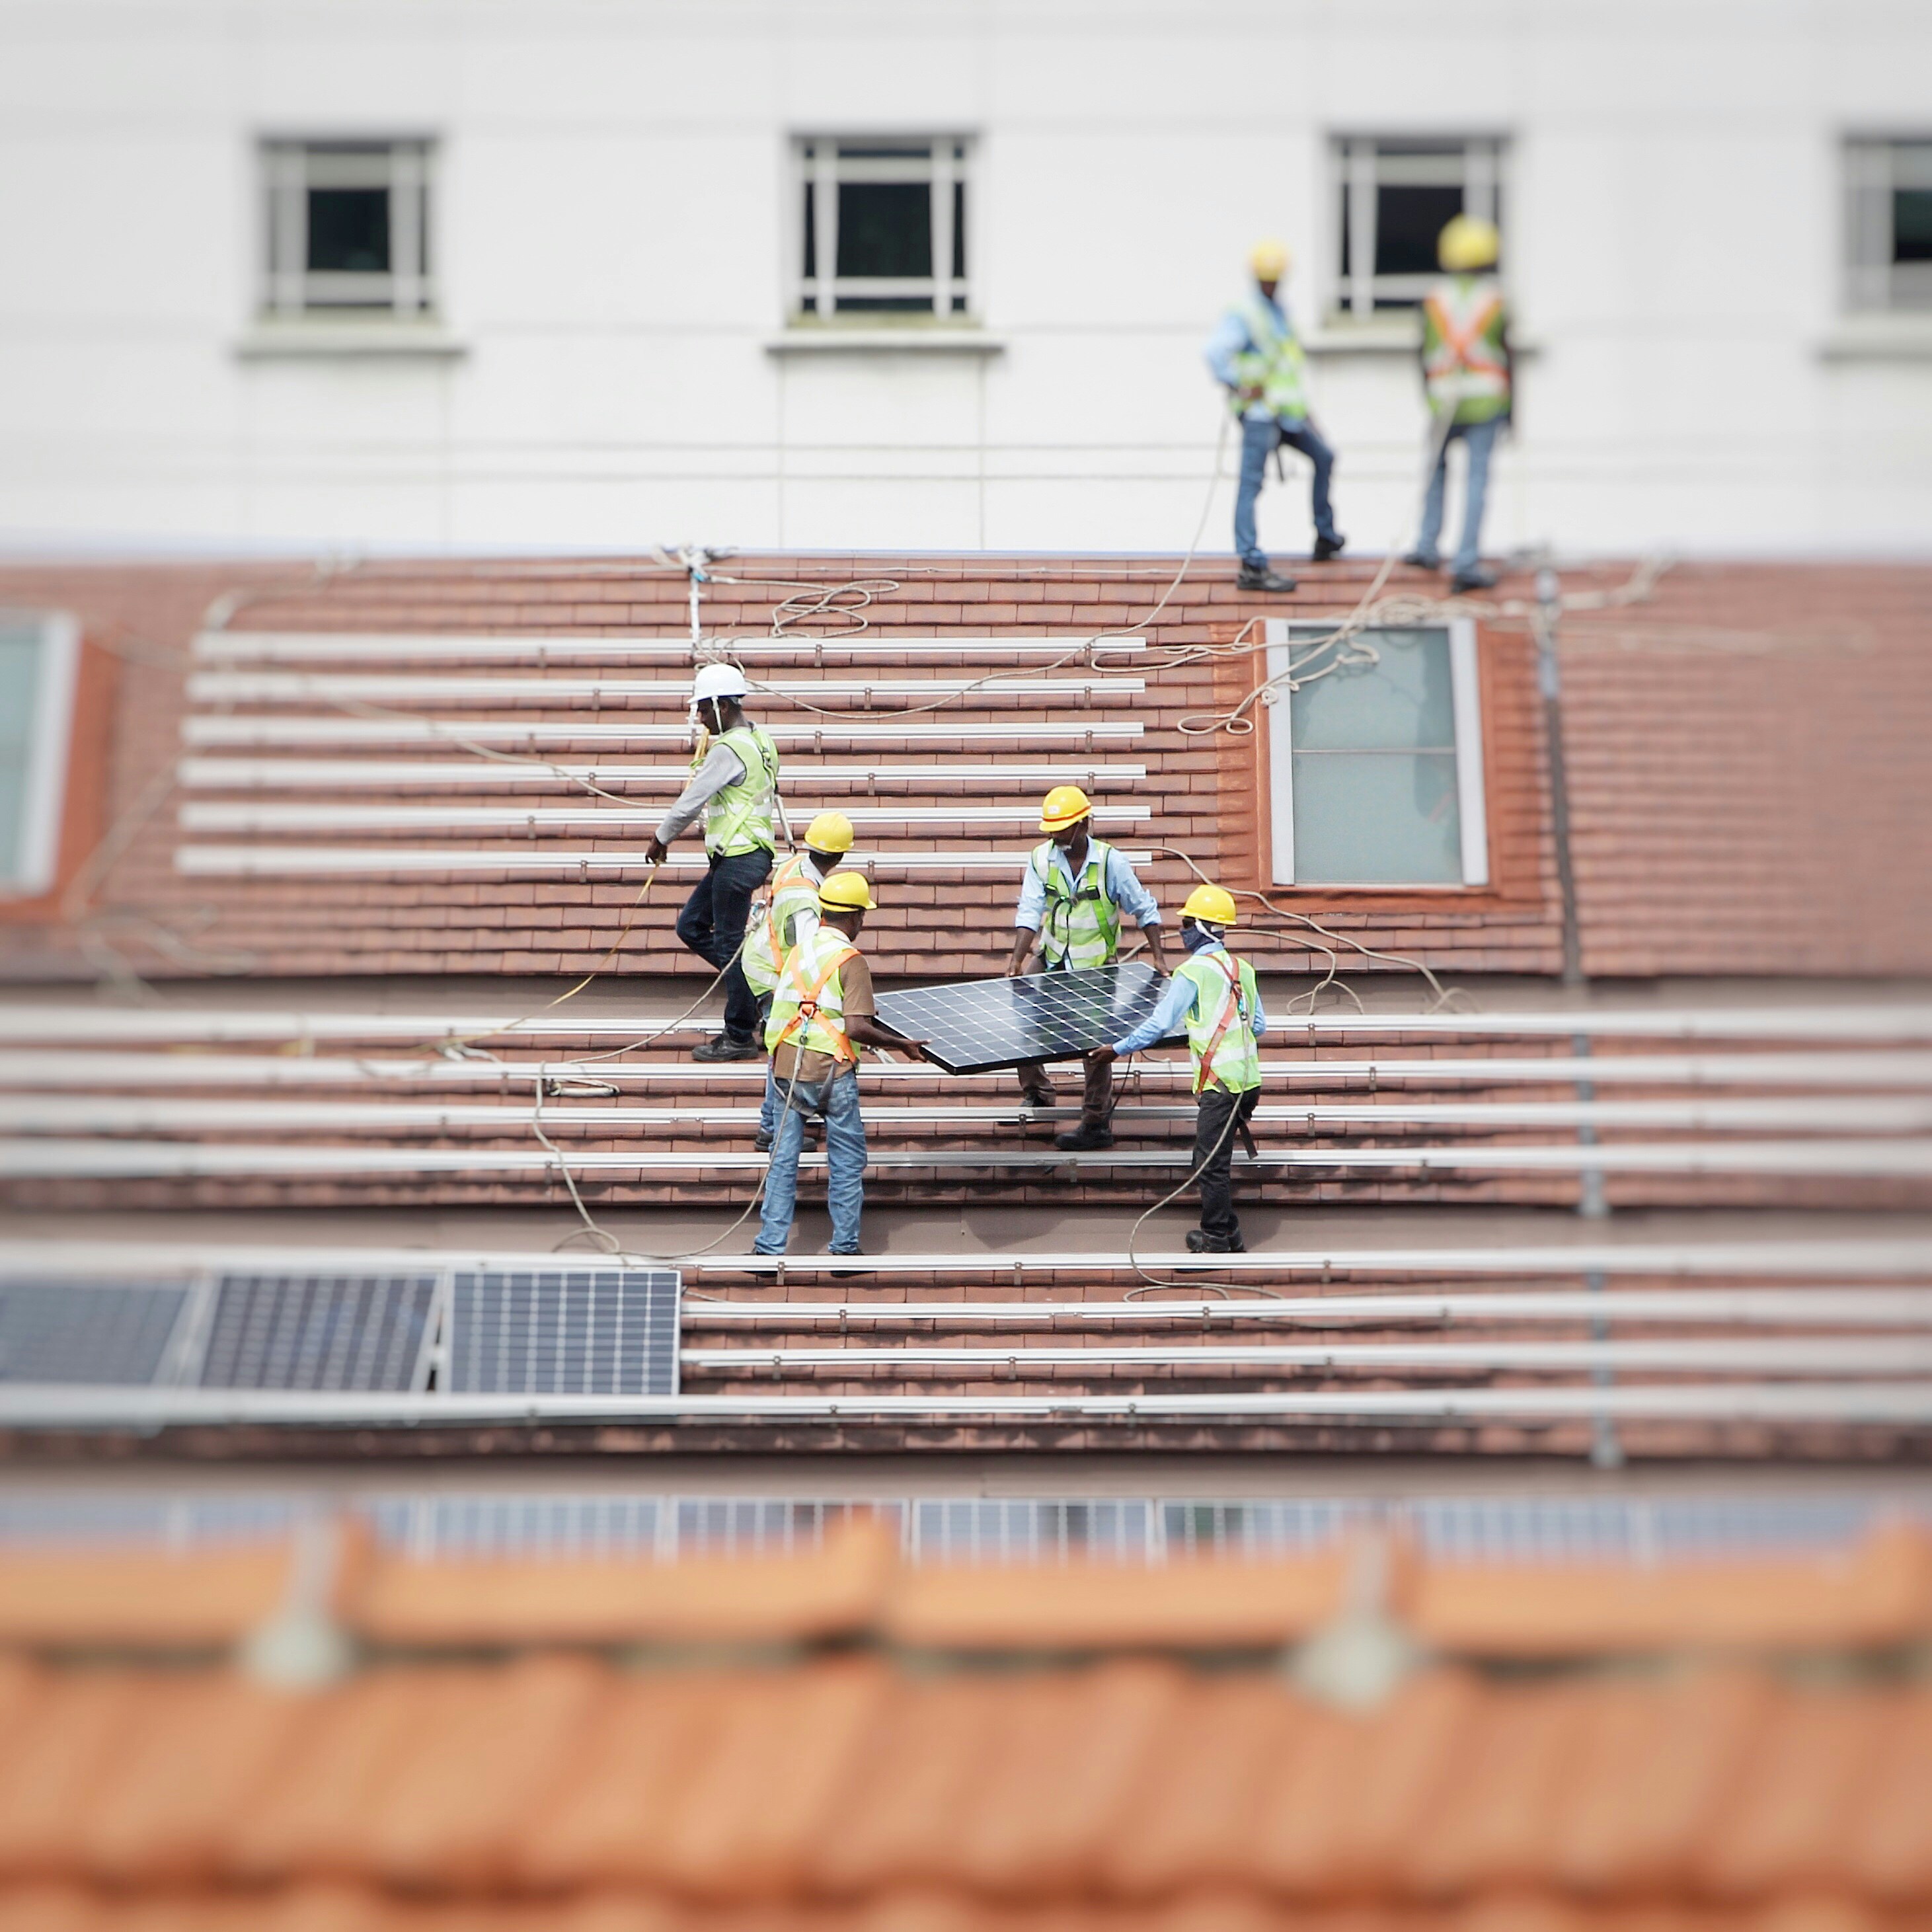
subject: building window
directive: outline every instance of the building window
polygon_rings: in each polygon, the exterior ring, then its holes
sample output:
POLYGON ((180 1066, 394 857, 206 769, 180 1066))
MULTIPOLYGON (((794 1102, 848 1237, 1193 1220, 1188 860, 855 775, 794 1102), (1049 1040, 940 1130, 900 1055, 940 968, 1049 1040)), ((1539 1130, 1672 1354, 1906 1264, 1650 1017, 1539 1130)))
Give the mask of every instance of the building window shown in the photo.
POLYGON ((1274 880, 1282 884, 1428 887, 1486 885, 1489 878, 1478 671, 1473 623, 1460 620, 1428 628, 1368 629, 1339 641, 1331 625, 1270 621, 1268 659, 1274 700, 1268 711, 1274 880))
POLYGON ((1502 142, 1490 137, 1413 140, 1346 136, 1334 144, 1339 189, 1338 254, 1335 307, 1340 313, 1359 314, 1418 305, 1439 272, 1436 244, 1442 230, 1455 215, 1465 213, 1502 225, 1502 142))
POLYGON ((1848 144, 1846 155, 1849 253, 1848 306, 1858 310, 1932 310, 1932 140, 1860 140, 1848 144))
POLYGON ((57 874, 79 655, 78 627, 66 616, 0 611, 0 896, 35 898, 52 890, 57 874))
POLYGON ((378 314, 413 320, 427 316, 435 307, 431 250, 431 144, 414 140, 372 142, 268 141, 262 148, 266 246, 262 308, 271 316, 378 314))
POLYGON ((905 314, 949 318, 970 314, 968 227, 970 145, 963 137, 850 140, 816 136, 796 143, 801 214, 796 314, 824 319, 838 314, 905 314))

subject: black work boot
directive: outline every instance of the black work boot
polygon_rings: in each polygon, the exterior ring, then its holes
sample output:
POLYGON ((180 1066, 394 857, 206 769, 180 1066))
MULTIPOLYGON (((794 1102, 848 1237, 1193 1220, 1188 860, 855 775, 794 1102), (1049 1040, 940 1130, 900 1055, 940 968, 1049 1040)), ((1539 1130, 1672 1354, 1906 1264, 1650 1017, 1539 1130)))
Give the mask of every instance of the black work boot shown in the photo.
POLYGON ((1432 572, 1441 570, 1442 561, 1438 555, 1417 550, 1405 554, 1400 560, 1406 566, 1432 572))
POLYGON ((754 1060, 763 1057, 764 1048, 754 1036, 737 1036, 724 1031, 692 1049, 690 1057, 695 1061, 709 1063, 754 1060))
POLYGON ((1457 571, 1452 578, 1450 586, 1452 595, 1495 588, 1499 580, 1494 572, 1480 564, 1469 571, 1457 571))
POLYGON ((1237 584, 1240 590, 1273 594, 1292 592, 1298 587, 1295 579, 1280 575, 1270 566, 1252 567, 1244 563, 1238 573, 1237 584))
POLYGON ((1198 1228, 1187 1233, 1186 1244, 1189 1252, 1196 1254, 1244 1253, 1246 1252, 1244 1241, 1238 1232, 1226 1237, 1211 1234, 1204 1230, 1198 1228))
POLYGON ((1312 560, 1316 563, 1324 562, 1342 554, 1346 547, 1346 536, 1339 533, 1332 538, 1318 536, 1312 548, 1312 560))
POLYGON ((1104 1150, 1114 1145, 1114 1135, 1107 1123, 1082 1121, 1076 1128, 1056 1136, 1055 1145, 1060 1150, 1073 1152, 1104 1150))

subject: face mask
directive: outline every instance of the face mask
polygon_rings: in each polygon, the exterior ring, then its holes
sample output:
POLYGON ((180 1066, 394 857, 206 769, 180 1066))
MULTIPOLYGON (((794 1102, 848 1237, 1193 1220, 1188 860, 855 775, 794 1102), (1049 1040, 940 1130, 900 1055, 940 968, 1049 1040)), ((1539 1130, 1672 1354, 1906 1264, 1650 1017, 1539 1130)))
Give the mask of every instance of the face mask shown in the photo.
POLYGON ((1218 943, 1218 935, 1208 928, 1198 924, 1191 924, 1184 927, 1180 936, 1183 946, 1191 954, 1204 946, 1218 943))

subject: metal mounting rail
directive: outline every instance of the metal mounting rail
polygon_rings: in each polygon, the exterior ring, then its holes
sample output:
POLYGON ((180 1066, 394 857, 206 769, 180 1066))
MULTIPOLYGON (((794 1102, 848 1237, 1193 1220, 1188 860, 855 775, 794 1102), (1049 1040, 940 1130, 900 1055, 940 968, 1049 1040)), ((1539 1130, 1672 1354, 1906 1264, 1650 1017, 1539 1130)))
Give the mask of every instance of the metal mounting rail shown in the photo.
MULTIPOLYGON (((1657 1144, 1557 1144, 1374 1148, 1263 1148, 1256 1160, 1240 1160, 1236 1172, 1329 1170, 1437 1172, 1604 1172, 1917 1179, 1932 1176, 1932 1141, 1845 1140, 1657 1144)), ((420 1148, 286 1144, 256 1147, 160 1142, 45 1138, 0 1141, 0 1174, 11 1178, 166 1178, 294 1174, 541 1174, 560 1168, 560 1158, 541 1148, 420 1148)), ((881 1150, 868 1156, 872 1172, 1186 1171, 1192 1157, 1188 1148, 1075 1154, 1026 1150, 881 1150)), ((700 1174, 763 1172, 769 1157, 755 1151, 693 1150, 682 1154, 572 1149, 567 1162, 572 1174, 700 1174)), ((808 1172, 826 1166, 824 1152, 801 1156, 800 1168, 808 1172)))
MULTIPOLYGON (((592 802, 565 806, 410 806, 221 802, 188 801, 178 810, 178 821, 184 830, 194 832, 262 832, 348 831, 550 831, 561 828, 583 828, 594 832, 653 831, 664 814, 662 806, 631 808, 592 802)), ((928 837, 958 829, 962 813, 957 803, 945 806, 850 806, 843 814, 860 830, 906 826, 928 837)), ((985 806, 974 809, 975 823, 1033 830, 1037 824, 1038 808, 985 806)), ((1140 824, 1153 816, 1148 805, 1100 803, 1093 808, 1094 821, 1116 826, 1140 824)))
POLYGON ((401 1428, 518 1421, 582 1424, 735 1420, 773 1424, 875 1419, 938 1421, 978 1418, 1154 1422, 1168 1418, 1292 1423, 1443 1424, 1502 1420, 1548 1424, 1615 1419, 1926 1426, 1932 1424, 1932 1381, 1850 1383, 1667 1384, 1196 1394, 932 1396, 856 1393, 759 1397, 749 1392, 706 1396, 393 1395, 0 1384, 0 1427, 149 1430, 172 1426, 266 1424, 401 1428))
MULTIPOLYGON (((182 720, 181 741, 191 746, 457 742, 461 740, 511 747, 573 743, 655 743, 688 745, 690 730, 685 722, 533 721, 500 717, 448 718, 426 716, 364 719, 332 714, 278 716, 199 712, 182 720)), ((941 744, 987 747, 1004 742, 1067 743, 1091 748, 1096 741, 1137 740, 1144 734, 1142 721, 1100 718, 1056 722, 1001 718, 994 722, 882 722, 841 716, 809 724, 772 720, 764 727, 776 744, 818 746, 824 742, 941 744)))
MULTIPOLYGON (((648 765, 564 762, 534 766, 504 766, 460 756, 439 760, 326 759, 182 758, 177 763, 178 782, 186 790, 342 790, 458 785, 464 789, 557 789, 580 777, 602 784, 644 786, 675 793, 691 776, 688 761, 648 765)), ((784 767, 784 789, 788 798, 866 790, 875 783, 987 782, 1003 785, 1075 782, 1091 789, 1137 784, 1148 776, 1144 764, 1102 764, 1060 760, 1049 763, 817 764, 789 760, 784 767)))
MULTIPOLYGON (((684 710, 691 699, 689 678, 541 676, 211 670, 190 674, 188 698, 194 704, 286 704, 340 699, 386 704, 415 700, 524 706, 587 699, 653 702, 684 710)), ((1142 676, 1090 673, 1082 676, 958 676, 764 679, 753 680, 758 694, 782 698, 800 695, 829 704, 844 698, 866 704, 874 694, 916 698, 940 695, 1112 699, 1138 696, 1147 688, 1142 676)))
MULTIPOLYGON (((634 874, 649 871, 641 842, 623 850, 602 850, 510 845, 493 848, 454 846, 448 849, 279 845, 231 846, 183 844, 175 849, 175 870, 187 876, 218 876, 436 874, 476 872, 634 874)), ((1028 863, 1026 851, 855 850, 848 855, 850 862, 874 872, 950 871, 1019 874, 1028 863)), ((673 850, 661 864, 673 871, 701 872, 709 863, 704 853, 673 850)), ((1121 856, 1132 864, 1146 864, 1153 856, 1148 851, 1121 849, 1121 856)))
MULTIPOLYGON (((464 660, 544 661, 550 656, 622 661, 642 657, 688 665, 694 654, 688 637, 520 633, 340 632, 268 632, 226 630, 198 634, 191 646, 196 659, 213 662, 296 662, 464 660)), ((1062 637, 884 636, 876 632, 863 639, 751 638, 730 640, 728 655, 740 663, 788 657, 953 655, 1059 657, 1091 642, 1091 632, 1062 637)), ((1144 639, 1108 640, 1097 645, 1104 652, 1141 652, 1149 648, 1144 639)))

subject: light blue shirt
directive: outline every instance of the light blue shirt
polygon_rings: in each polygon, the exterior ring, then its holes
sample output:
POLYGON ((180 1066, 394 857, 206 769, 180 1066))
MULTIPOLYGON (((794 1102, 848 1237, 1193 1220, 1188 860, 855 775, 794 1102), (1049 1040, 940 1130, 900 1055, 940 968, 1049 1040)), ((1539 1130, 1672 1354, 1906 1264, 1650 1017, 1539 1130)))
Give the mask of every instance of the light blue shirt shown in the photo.
MULTIPOLYGON (((1234 357, 1249 348, 1265 349, 1269 344, 1253 342, 1246 314, 1239 307, 1228 310, 1210 338, 1205 352, 1207 363, 1216 380, 1231 390, 1239 388, 1240 379, 1234 366, 1234 357)), ((1284 304, 1277 300, 1262 296, 1258 287, 1255 296, 1263 312, 1279 321, 1279 337, 1291 337, 1294 331, 1284 304)), ((1258 398, 1245 410, 1243 419, 1270 419, 1274 412, 1258 398)))
MULTIPOLYGON (((1192 981, 1177 975, 1169 979, 1154 1011, 1142 1023, 1114 1045, 1114 1052, 1124 1055, 1138 1052, 1182 1030, 1186 1020, 1201 996, 1201 990, 1192 981)), ((1252 1034, 1258 1041, 1264 1036, 1267 1024, 1258 988, 1251 1024, 1252 1034)), ((1205 957, 1227 952, 1225 946, 1216 940, 1199 946, 1192 957, 1205 957)))
MULTIPOLYGON (((1108 898, 1144 928, 1161 923, 1158 904, 1115 847, 1107 847, 1103 884, 1108 898)), ((1044 923, 1046 904, 1046 886, 1029 860, 1015 921, 1016 928, 1039 932, 1044 923)), ((1066 854, 1054 845, 1048 863, 1064 874, 1071 888, 1078 884, 1066 854)))

